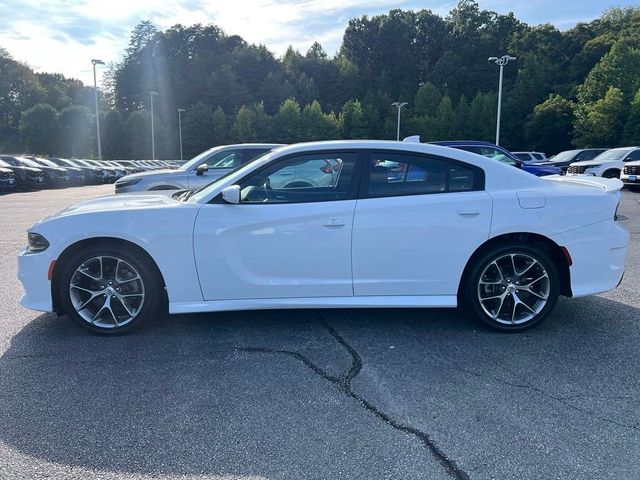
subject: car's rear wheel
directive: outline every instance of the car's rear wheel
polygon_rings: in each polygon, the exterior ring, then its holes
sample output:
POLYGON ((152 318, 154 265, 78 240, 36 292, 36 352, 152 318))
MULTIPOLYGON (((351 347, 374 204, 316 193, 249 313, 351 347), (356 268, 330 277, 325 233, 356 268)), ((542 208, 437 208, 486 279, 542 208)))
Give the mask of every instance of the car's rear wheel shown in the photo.
POLYGON ((96 333, 114 334, 127 332, 159 312, 158 306, 163 304, 162 284, 156 270, 146 258, 131 249, 103 245, 81 249, 63 262, 59 283, 59 297, 65 312, 84 327, 96 333))
POLYGON ((560 289, 558 271, 543 245, 510 244, 494 248, 479 257, 471 270, 469 278, 465 285, 466 303, 483 322, 493 328, 503 331, 521 331, 532 327, 546 318, 555 306, 560 289))

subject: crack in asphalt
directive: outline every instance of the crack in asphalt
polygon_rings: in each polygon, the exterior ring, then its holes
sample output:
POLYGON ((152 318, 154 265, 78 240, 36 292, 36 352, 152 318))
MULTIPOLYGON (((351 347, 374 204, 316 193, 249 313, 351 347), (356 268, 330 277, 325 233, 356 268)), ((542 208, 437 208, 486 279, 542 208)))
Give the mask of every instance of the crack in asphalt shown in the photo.
POLYGON ((237 348, 238 351, 253 353, 280 354, 294 358, 322 378, 335 385, 339 391, 351 397, 362 407, 396 430, 413 436, 418 439, 421 443, 443 467, 449 476, 458 480, 469 480, 469 475, 458 466, 455 461, 449 458, 430 437, 427 433, 409 425, 399 422, 354 391, 352 387, 352 382, 359 374, 363 366, 361 357, 358 353, 326 320, 322 318, 321 322, 331 335, 349 354, 351 358, 351 364, 346 371, 337 376, 333 375, 316 365, 307 357, 296 351, 282 350, 258 347, 237 348))

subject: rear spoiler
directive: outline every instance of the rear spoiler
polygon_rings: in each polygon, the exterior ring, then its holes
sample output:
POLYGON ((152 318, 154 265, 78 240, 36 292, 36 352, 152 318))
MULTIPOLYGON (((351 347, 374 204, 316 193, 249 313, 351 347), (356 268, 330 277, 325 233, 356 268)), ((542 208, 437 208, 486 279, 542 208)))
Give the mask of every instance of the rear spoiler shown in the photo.
POLYGON ((609 179, 600 177, 581 175, 571 176, 549 175, 551 176, 539 177, 545 180, 554 182, 575 184, 600 188, 608 193, 620 191, 624 184, 620 179, 615 178, 609 179))

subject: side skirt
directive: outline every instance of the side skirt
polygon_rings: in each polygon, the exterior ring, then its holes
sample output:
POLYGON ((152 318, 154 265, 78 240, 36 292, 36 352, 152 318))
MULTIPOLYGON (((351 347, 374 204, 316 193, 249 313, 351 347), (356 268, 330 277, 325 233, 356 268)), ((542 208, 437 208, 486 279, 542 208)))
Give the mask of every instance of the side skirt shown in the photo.
POLYGON ((278 309, 333 308, 407 308, 420 307, 443 308, 455 308, 457 304, 457 295, 444 295, 440 296, 369 296, 335 297, 291 298, 259 299, 218 300, 199 302, 173 302, 169 304, 169 314, 175 314, 243 310, 278 309))

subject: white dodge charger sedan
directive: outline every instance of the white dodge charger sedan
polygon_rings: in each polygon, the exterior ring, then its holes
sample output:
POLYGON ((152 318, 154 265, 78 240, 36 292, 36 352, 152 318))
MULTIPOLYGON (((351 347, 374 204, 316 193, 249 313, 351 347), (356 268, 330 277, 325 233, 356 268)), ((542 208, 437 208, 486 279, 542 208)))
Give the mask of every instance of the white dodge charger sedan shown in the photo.
POLYGON ((25 288, 22 305, 35 310, 64 312, 93 332, 116 333, 128 330, 168 308, 169 313, 279 308, 420 307, 463 307, 493 328, 517 332, 539 323, 551 312, 559 295, 579 297, 612 289, 621 281, 630 235, 615 219, 622 183, 617 179, 578 177, 538 177, 473 153, 434 145, 380 141, 333 141, 283 146, 235 170, 199 190, 166 195, 118 195, 82 202, 36 224, 28 231, 28 246, 19 256, 19 277, 25 288), (283 182, 285 176, 307 175, 317 170, 314 183, 283 182))

